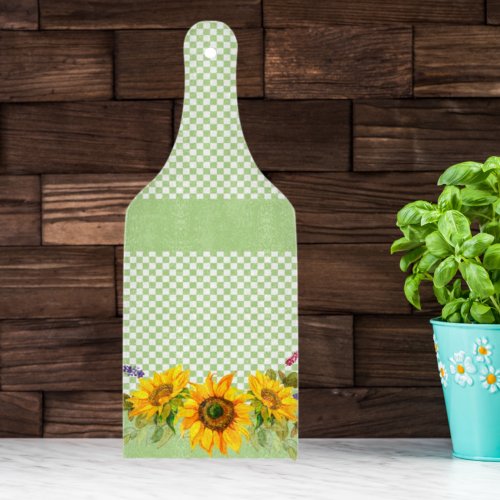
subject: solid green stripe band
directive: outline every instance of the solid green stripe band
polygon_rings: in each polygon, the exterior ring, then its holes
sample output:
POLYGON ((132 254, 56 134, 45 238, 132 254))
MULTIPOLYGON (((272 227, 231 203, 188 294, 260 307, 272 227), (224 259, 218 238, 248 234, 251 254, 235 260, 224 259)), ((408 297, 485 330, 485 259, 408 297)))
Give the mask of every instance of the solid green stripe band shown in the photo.
POLYGON ((226 251, 287 251, 296 252, 295 216, 293 208, 287 200, 276 199, 236 200, 209 200, 205 199, 169 200, 136 198, 127 209, 125 238, 127 251, 163 251, 167 250, 226 251))

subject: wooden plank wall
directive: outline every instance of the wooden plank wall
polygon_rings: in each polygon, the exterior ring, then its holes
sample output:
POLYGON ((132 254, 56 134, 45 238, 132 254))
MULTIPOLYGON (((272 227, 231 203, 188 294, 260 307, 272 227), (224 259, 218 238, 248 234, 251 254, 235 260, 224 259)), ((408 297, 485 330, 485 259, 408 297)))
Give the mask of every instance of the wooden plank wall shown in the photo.
POLYGON ((121 318, 121 278, 123 215, 128 202, 159 170, 172 147, 182 107, 183 86, 182 41, 188 26, 201 19, 220 19, 235 28, 240 44, 238 82, 243 126, 249 144, 261 169, 295 204, 299 231, 301 336, 301 435, 305 437, 446 436, 448 432, 427 319, 437 311, 428 295, 424 313, 413 314, 404 299, 397 259, 389 255, 389 244, 397 235, 394 225, 396 209, 414 198, 435 198, 438 172, 454 162, 499 154, 500 105, 500 0, 239 0, 93 0, 0 0, 0 436, 120 436, 121 318))

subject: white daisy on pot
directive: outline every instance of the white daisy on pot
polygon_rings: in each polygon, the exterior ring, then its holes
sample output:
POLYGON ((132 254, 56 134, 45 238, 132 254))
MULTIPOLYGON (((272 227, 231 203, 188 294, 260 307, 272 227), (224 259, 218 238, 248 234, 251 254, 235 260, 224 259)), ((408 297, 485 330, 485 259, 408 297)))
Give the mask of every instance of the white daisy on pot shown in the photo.
POLYGON ((471 357, 466 355, 464 351, 459 352, 454 354, 450 359, 451 363, 450 368, 450 372, 454 375, 454 379, 456 383, 463 387, 467 385, 471 386, 473 384, 473 380, 470 374, 476 373, 476 368, 473 363, 471 357))
POLYGON ((434 348, 437 356, 439 357, 439 346, 436 335, 434 333, 433 336, 434 348))
POLYGON ((448 379, 448 373, 444 364, 440 361, 438 363, 438 368, 441 381, 443 387, 447 387, 448 383, 447 381, 448 379))
POLYGON ((474 349, 473 354, 474 352, 475 360, 478 362, 486 363, 490 364, 490 357, 492 353, 492 347, 487 338, 483 337, 481 338, 477 338, 474 345, 474 349))
POLYGON ((494 393, 500 390, 500 369, 496 369, 491 365, 483 366, 481 370, 480 380, 483 388, 487 389, 490 393, 494 393))

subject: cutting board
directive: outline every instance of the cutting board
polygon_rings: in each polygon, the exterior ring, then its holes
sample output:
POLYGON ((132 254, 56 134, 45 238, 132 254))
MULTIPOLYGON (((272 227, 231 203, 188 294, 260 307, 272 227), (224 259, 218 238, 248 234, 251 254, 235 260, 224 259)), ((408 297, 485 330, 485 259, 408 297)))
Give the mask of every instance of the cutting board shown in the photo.
POLYGON ((159 174, 136 196, 127 209, 125 226, 123 312, 124 456, 132 457, 297 457, 298 395, 297 261, 295 215, 293 207, 285 197, 258 169, 246 144, 239 118, 236 84, 237 42, 232 30, 222 22, 204 21, 193 26, 186 35, 184 44, 185 92, 180 128, 170 156, 159 174))

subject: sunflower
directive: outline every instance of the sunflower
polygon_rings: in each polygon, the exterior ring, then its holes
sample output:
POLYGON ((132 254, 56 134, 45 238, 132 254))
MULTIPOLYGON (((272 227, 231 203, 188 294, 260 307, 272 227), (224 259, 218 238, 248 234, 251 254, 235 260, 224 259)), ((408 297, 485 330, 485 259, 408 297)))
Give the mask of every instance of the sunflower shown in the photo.
POLYGON ((229 374, 222 377, 218 383, 213 380, 213 376, 209 372, 204 384, 191 383, 190 396, 184 402, 183 407, 179 409, 178 418, 183 418, 181 425, 181 433, 189 430, 191 449, 198 444, 211 455, 214 445, 219 448, 221 453, 226 454, 228 446, 238 453, 242 442, 242 434, 249 439, 249 433, 245 426, 251 424, 249 416, 251 408, 246 402, 249 396, 231 387, 234 374, 229 374))
POLYGON ((189 377, 189 370, 183 371, 181 364, 162 373, 154 373, 153 378, 147 379, 142 377, 139 381, 140 389, 133 392, 128 401, 134 406, 129 415, 132 417, 140 415, 145 415, 146 419, 150 419, 156 414, 161 414, 164 405, 180 394, 182 390, 186 387, 189 377))
POLYGON ((293 387, 285 387, 282 383, 267 376, 258 371, 254 375, 250 375, 248 380, 250 388, 255 398, 263 404, 267 409, 269 415, 273 416, 278 420, 287 419, 292 421, 296 421, 297 401, 293 396, 293 387))

